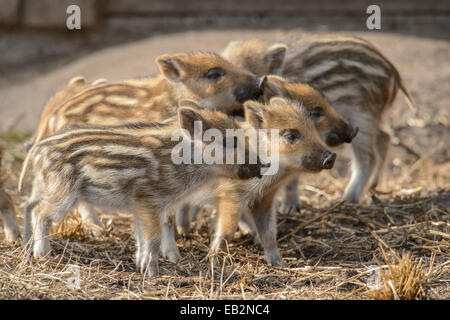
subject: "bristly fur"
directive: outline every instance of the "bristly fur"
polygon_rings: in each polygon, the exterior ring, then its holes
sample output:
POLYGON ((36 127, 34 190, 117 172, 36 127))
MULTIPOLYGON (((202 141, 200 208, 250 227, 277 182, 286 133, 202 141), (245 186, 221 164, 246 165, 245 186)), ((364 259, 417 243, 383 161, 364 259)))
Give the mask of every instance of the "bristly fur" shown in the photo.
MULTIPOLYGON (((245 103, 246 122, 255 128, 267 129, 269 138, 267 150, 271 150, 272 145, 270 140, 271 132, 276 130, 280 135, 278 143, 279 165, 278 171, 272 175, 265 175, 261 179, 237 180, 228 181, 232 184, 233 193, 225 194, 223 201, 218 201, 218 210, 214 227, 214 235, 211 250, 216 251, 224 246, 223 240, 230 241, 232 238, 242 215, 252 222, 260 238, 266 260, 269 265, 279 266, 284 264, 278 250, 276 238, 276 221, 273 203, 276 194, 280 187, 286 183, 293 172, 313 171, 317 172, 324 169, 324 158, 330 153, 322 143, 307 110, 297 102, 293 103, 288 100, 280 98, 273 98, 267 106, 254 101, 249 101, 245 103), (284 140, 282 132, 298 132, 298 139, 293 141, 284 140), (239 203, 239 210, 226 211, 221 210, 221 206, 227 206, 228 203, 239 203), (237 200, 233 201, 236 196, 237 200)), ((168 252, 177 250, 175 241, 169 237, 163 237, 163 246, 168 252)), ((180 216, 177 220, 183 221, 180 216)), ((172 228, 166 227, 167 231, 172 228)))
MULTIPOLYGON (((53 134, 65 127, 77 124, 100 125, 122 125, 126 123, 149 122, 159 122, 176 115, 180 99, 191 99, 198 102, 200 106, 223 111, 231 111, 241 104, 238 100, 243 98, 250 99, 255 97, 260 92, 256 76, 231 64, 218 55, 210 53, 191 53, 190 55, 182 54, 166 55, 160 56, 156 60, 162 74, 153 78, 132 79, 119 82, 101 82, 96 85, 85 84, 84 79, 78 79, 70 82, 68 88, 58 93, 44 109, 37 129, 33 139, 35 144, 47 136, 53 134), (227 71, 224 77, 215 82, 205 82, 202 78, 205 72, 214 67, 220 67, 227 71)), ((18 189, 22 189, 29 162, 29 155, 25 159, 19 180, 18 189)))
MULTIPOLYGON (((31 152, 34 175, 32 193, 25 208, 24 221, 26 243, 33 237, 33 252, 35 257, 42 258, 50 251, 48 236, 50 223, 61 221, 72 209, 79 205, 86 211, 93 212, 95 208, 132 213, 135 219, 135 230, 137 242, 136 264, 139 271, 148 272, 153 275, 158 275, 158 262, 161 231, 160 226, 160 219, 168 219, 179 202, 188 201, 197 194, 201 194, 203 201, 212 201, 227 195, 229 209, 232 205, 234 190, 230 190, 226 183, 214 183, 214 179, 251 178, 260 174, 260 164, 229 164, 223 159, 221 164, 174 164, 172 160, 172 151, 179 141, 172 141, 173 130, 180 128, 193 132, 193 121, 201 121, 204 128, 216 128, 225 136, 228 129, 241 128, 240 124, 223 113, 202 109, 197 109, 182 107, 178 113, 178 118, 165 125, 145 124, 136 124, 107 127, 75 127, 46 138, 35 145, 31 152), (241 172, 245 172, 248 176, 242 177, 241 172)), ((245 154, 251 151, 248 147, 245 154)))
POLYGON ((187 53, 187 55, 188 57, 197 55, 199 54, 212 56, 225 60, 221 55, 216 52, 208 50, 194 50, 187 53))
POLYGON ((3 178, 4 180, 2 169, 2 159, 4 150, 2 145, 0 143, 0 216, 3 222, 3 228, 5 235, 6 240, 9 242, 14 242, 20 238, 20 234, 15 215, 16 212, 14 204, 11 198, 7 192, 3 188, 3 178))
MULTIPOLYGON (((359 132, 352 143, 353 155, 353 170, 351 179, 344 193, 344 199, 350 202, 359 202, 369 188, 375 188, 379 182, 386 159, 390 143, 390 136, 380 127, 384 112, 392 105, 399 88, 404 94, 409 107, 415 111, 415 106, 402 81, 399 73, 393 64, 377 49, 370 42, 358 37, 336 34, 323 34, 321 35, 305 35, 301 37, 291 37, 277 44, 271 44, 261 41, 237 42, 231 43, 224 51, 224 56, 232 62, 243 67, 252 67, 248 69, 258 75, 273 72, 284 77, 291 83, 306 83, 321 93, 334 109, 353 126, 359 128, 359 132), (286 51, 285 55, 278 54, 284 45, 286 51), (276 61, 276 69, 271 68, 276 61)), ((299 209, 297 188, 294 183, 288 187, 295 193, 288 197, 282 207, 282 213, 288 213, 299 209)))

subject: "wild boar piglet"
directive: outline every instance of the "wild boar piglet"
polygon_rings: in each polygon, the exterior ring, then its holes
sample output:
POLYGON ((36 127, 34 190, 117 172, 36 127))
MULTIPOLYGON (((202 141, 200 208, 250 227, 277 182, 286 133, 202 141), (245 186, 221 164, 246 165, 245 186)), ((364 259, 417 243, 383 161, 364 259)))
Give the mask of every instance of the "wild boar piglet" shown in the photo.
MULTIPOLYGON (((276 234, 276 216, 273 206, 273 202, 276 192, 287 183, 292 175, 304 172, 319 172, 333 167, 337 155, 330 151, 322 142, 307 109, 297 102, 275 97, 267 105, 254 101, 249 101, 244 104, 246 124, 248 129, 256 132, 266 132, 264 141, 267 155, 259 154, 262 160, 270 164, 270 168, 266 169, 261 179, 254 178, 245 180, 228 179, 228 183, 233 186, 228 189, 233 191, 223 195, 221 204, 231 203, 239 205, 223 210, 218 206, 215 220, 213 226, 211 250, 216 251, 224 247, 225 241, 231 241, 239 221, 244 213, 255 227, 265 253, 265 259, 269 265, 282 265, 283 263, 277 247, 276 234)), ((260 150, 262 145, 258 140, 258 146, 260 150)))
MULTIPOLYGON (((355 203, 359 202, 366 191, 377 186, 385 163, 390 143, 390 137, 381 126, 384 113, 392 104, 399 89, 403 92, 408 106, 415 112, 415 106, 395 66, 370 42, 359 37, 342 34, 306 34, 291 36, 274 43, 259 40, 231 42, 223 52, 223 56, 233 63, 249 70, 258 75, 274 74, 282 76, 289 82, 298 83, 306 83, 319 92, 341 116, 355 128, 359 127, 359 133, 354 138, 351 145, 353 153, 352 174, 343 196, 346 201, 355 203)), ((295 211, 299 208, 298 195, 286 198, 280 209, 284 213, 295 211)), ((292 190, 297 190, 297 185, 291 185, 292 190)))
MULTIPOLYGON (((142 272, 147 271, 152 275, 158 275, 158 259, 160 247, 161 219, 178 202, 207 188, 214 177, 224 177, 244 179, 260 176, 262 164, 256 156, 256 163, 240 163, 222 160, 211 163, 196 159, 198 154, 202 155, 209 144, 202 139, 197 139, 197 134, 206 134, 207 130, 214 130, 225 138, 229 129, 237 130, 242 127, 240 123, 219 112, 183 106, 177 112, 178 118, 164 124, 153 123, 103 127, 76 126, 62 131, 39 142, 32 150, 32 163, 34 174, 31 196, 25 208, 25 242, 33 240, 33 253, 36 258, 46 257, 50 250, 49 234, 51 223, 61 221, 76 205, 81 204, 86 208, 95 207, 107 211, 127 212, 133 214, 135 222, 135 234, 137 246, 136 259, 137 269, 142 272), (188 154, 186 161, 178 162, 180 150, 188 154), (180 144, 187 142, 187 148, 179 149, 180 144), (189 152, 194 145, 194 153, 189 152)), ((245 155, 253 152, 251 148, 244 146, 245 155)), ((210 198, 214 198, 215 189, 210 189, 210 198)), ((223 140, 215 142, 223 146, 223 140)))

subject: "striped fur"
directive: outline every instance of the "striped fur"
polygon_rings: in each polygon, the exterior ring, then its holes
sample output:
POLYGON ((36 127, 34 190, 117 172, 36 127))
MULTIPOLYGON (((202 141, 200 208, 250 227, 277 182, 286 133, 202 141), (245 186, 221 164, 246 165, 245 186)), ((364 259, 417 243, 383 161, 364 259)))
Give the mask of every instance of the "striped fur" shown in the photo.
MULTIPOLYGON (((25 150, 29 151, 37 137, 38 133, 41 131, 43 126, 48 126, 46 119, 54 113, 63 104, 73 96, 77 93, 90 86, 100 84, 106 82, 105 78, 96 80, 91 83, 86 83, 85 77, 79 76, 73 78, 68 82, 67 87, 60 91, 54 94, 49 100, 45 106, 41 114, 39 123, 38 128, 35 132, 31 139, 25 146, 25 150)), ((55 133, 57 129, 53 128, 47 129, 50 130, 49 134, 55 133)))
POLYGON ((385 57, 369 42, 359 37, 331 34, 306 36, 289 44, 282 73, 289 82, 302 82, 307 83, 323 94, 334 107, 349 101, 360 106, 377 117, 391 105, 399 88, 409 97, 402 83, 400 74, 391 62, 385 57))
MULTIPOLYGON (((276 97, 266 105, 253 101, 249 101, 244 104, 247 125, 255 129, 266 128, 269 136, 274 129, 278 130, 280 136, 278 145, 279 155, 279 169, 275 175, 264 175, 261 179, 235 180, 228 180, 234 193, 230 194, 233 200, 237 195, 237 202, 241 207, 239 211, 222 211, 220 205, 227 205, 230 201, 225 198, 223 202, 218 202, 218 212, 216 216, 213 241, 210 250, 216 251, 220 249, 224 240, 230 241, 241 217, 244 213, 255 227, 262 244, 266 261, 270 265, 278 266, 284 264, 278 250, 276 238, 276 219, 273 204, 274 198, 280 187, 287 183, 293 172, 317 172, 323 169, 329 169, 333 166, 336 155, 330 152, 322 143, 314 124, 309 115, 309 111, 299 103, 276 97)), ((177 246, 172 236, 172 247, 177 246)), ((268 149, 270 150, 271 141, 268 141, 268 149)))
POLYGON ((20 234, 15 215, 16 210, 13 202, 11 198, 7 192, 3 188, 3 184, 1 167, 3 152, 3 148, 4 147, 0 146, 0 216, 3 223, 3 228, 5 235, 6 240, 9 242, 14 242, 20 238, 20 234))
POLYGON ((8 242, 14 242, 20 238, 20 234, 18 226, 16 221, 15 214, 15 207, 13 203, 11 198, 4 190, 0 189, 0 215, 3 221, 3 226, 5 237, 8 242))
POLYGON ((226 129, 239 129, 242 125, 219 112, 182 107, 178 112, 178 118, 165 124, 146 124, 99 127, 80 126, 66 129, 39 142, 32 150, 32 161, 34 173, 32 193, 25 208, 25 239, 27 243, 33 235, 33 252, 35 257, 42 258, 50 251, 48 236, 51 222, 59 222, 76 205, 80 204, 89 211, 94 207, 104 210, 128 212, 134 214, 137 245, 136 260, 137 268, 142 272, 148 271, 152 275, 158 275, 158 260, 162 225, 182 202, 198 199, 199 203, 216 200, 220 203, 220 199, 227 197, 227 213, 233 208, 238 211, 239 203, 233 204, 233 199, 237 199, 227 181, 244 177, 240 173, 245 172, 247 179, 260 174, 260 165, 244 164, 240 165, 228 164, 186 164, 174 165, 171 160, 172 149, 180 142, 171 140, 172 131, 180 127, 186 129, 192 134, 193 121, 201 121, 204 129, 215 128, 220 130, 225 137, 226 129))
MULTIPOLYGON (((180 99, 191 99, 199 102, 200 106, 216 110, 230 111, 241 106, 245 100, 259 97, 261 93, 261 80, 249 72, 238 68, 218 55, 204 52, 188 54, 161 55, 156 60, 162 74, 152 78, 135 79, 109 83, 102 81, 96 81, 90 85, 86 85, 83 80, 76 79, 70 83, 67 89, 57 94, 45 107, 34 139, 36 143, 46 136, 56 133, 60 129, 76 124, 105 125, 112 125, 144 121, 149 122, 158 122, 175 115, 180 99)), ((29 160, 28 155, 24 162, 19 182, 19 191, 21 191, 29 160)))
MULTIPOLYGON (((348 124, 348 122, 332 108, 328 102, 315 90, 307 84, 295 83, 290 83, 277 76, 269 75, 264 85, 262 100, 266 103, 270 103, 272 97, 282 96, 300 105, 305 112, 307 117, 313 122, 318 133, 321 139, 329 145, 334 146, 344 143, 350 143, 357 133, 358 129, 348 124)), ((188 235, 190 228, 190 223, 191 219, 185 217, 196 215, 192 210, 185 209, 179 213, 176 220, 178 232, 182 235, 188 235)), ((289 189, 294 184, 293 188, 297 189, 297 176, 294 172, 291 179, 294 181, 288 184, 289 189)), ((297 193, 290 190, 292 192, 284 192, 285 197, 298 197, 297 193)), ((295 207, 283 208, 281 209, 290 212, 298 209, 295 207)), ((285 201, 291 204, 292 201, 285 201)))
MULTIPOLYGON (((335 34, 323 35, 308 35, 298 39, 292 38, 286 39, 277 44, 278 48, 285 46, 286 52, 279 62, 283 65, 277 71, 290 82, 299 82, 306 83, 321 93, 334 109, 348 121, 353 127, 359 127, 359 133, 352 142, 353 156, 353 168, 352 177, 344 195, 344 199, 350 202, 359 202, 367 189, 376 187, 378 183, 386 158, 388 148, 390 144, 390 137, 381 127, 382 116, 392 103, 399 89, 404 93, 409 106, 413 107, 412 101, 403 84, 399 73, 390 61, 385 57, 369 42, 358 37, 335 34)), ((224 56, 237 65, 248 66, 248 59, 260 60, 252 64, 256 68, 249 70, 258 75, 266 74, 272 71, 267 57, 273 57, 273 45, 260 41, 251 42, 233 42, 224 52, 224 56)), ((296 181, 289 189, 295 191, 294 196, 286 197, 293 203, 286 203, 284 212, 294 210, 299 207, 296 181)))

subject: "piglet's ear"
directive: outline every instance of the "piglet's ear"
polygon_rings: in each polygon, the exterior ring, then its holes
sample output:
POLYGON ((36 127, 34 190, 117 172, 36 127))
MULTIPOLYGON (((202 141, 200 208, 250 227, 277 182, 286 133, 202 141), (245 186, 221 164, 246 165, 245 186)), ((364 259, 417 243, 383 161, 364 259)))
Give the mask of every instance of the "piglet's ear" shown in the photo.
POLYGON ((183 59, 187 56, 184 54, 175 54, 173 55, 165 54, 156 58, 156 62, 158 66, 161 73, 170 81, 175 82, 180 82, 183 78, 183 73, 185 65, 183 59))
POLYGON ((201 109, 201 106, 196 102, 192 100, 188 99, 181 99, 178 104, 180 108, 185 107, 193 108, 194 109, 201 109))
POLYGON ((284 86, 288 83, 282 78, 277 76, 271 75, 267 77, 267 81, 265 82, 263 91, 264 93, 264 102, 269 102, 272 97, 286 96, 284 86))
POLYGON ((253 128, 258 129, 263 128, 264 118, 264 105, 261 104, 255 101, 248 101, 244 103, 244 108, 245 118, 246 120, 253 128))
POLYGON ((103 78, 99 78, 92 82, 92 85, 96 86, 97 85, 105 84, 107 83, 107 79, 103 78))
POLYGON ((178 116, 179 120, 180 128, 184 129, 188 131, 191 137, 193 137, 197 134, 202 134, 205 127, 207 127, 207 121, 197 109, 189 107, 182 107, 178 109, 178 116))
POLYGON ((270 105, 276 106, 275 105, 279 106, 283 106, 288 104, 288 103, 284 98, 280 97, 273 97, 270 101, 270 105))
POLYGON ((282 65, 283 65, 287 49, 287 46, 283 44, 274 44, 274 45, 270 47, 264 59, 268 65, 270 74, 280 74, 282 65))
POLYGON ((84 77, 82 76, 77 76, 73 78, 72 78, 69 82, 67 86, 69 88, 73 88, 85 85, 86 82, 84 77))

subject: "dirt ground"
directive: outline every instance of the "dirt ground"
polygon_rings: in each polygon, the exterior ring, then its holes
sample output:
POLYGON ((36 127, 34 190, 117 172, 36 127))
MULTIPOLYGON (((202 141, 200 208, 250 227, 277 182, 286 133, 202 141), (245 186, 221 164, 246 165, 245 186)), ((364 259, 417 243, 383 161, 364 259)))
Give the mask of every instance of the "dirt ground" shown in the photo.
MULTIPOLYGON (((347 299, 392 298, 450 299, 450 87, 450 41, 395 34, 366 32, 357 34, 373 42, 397 67, 419 110, 416 116, 410 111, 400 93, 384 121, 394 139, 383 183, 375 193, 368 194, 360 206, 343 204, 339 201, 348 179, 348 150, 342 150, 337 168, 330 173, 304 177, 300 188, 301 212, 291 215, 278 215, 279 246, 288 268, 269 268, 264 262, 262 251, 249 237, 238 232, 229 247, 229 252, 212 271, 207 257, 209 214, 205 212, 195 224, 193 234, 187 239, 178 238, 178 243, 183 259, 177 264, 160 259, 161 277, 154 279, 144 278, 134 270, 134 241, 130 217, 103 215, 102 219, 109 231, 107 235, 95 239, 82 225, 76 215, 54 230, 51 242, 55 252, 48 262, 39 262, 28 256, 20 244, 7 244, 0 234, 0 299, 311 299, 347 299), (80 287, 68 288, 68 281, 79 271, 80 287), (411 255, 411 260, 400 258, 407 253, 411 255)), ((207 49, 219 51, 231 39, 270 38, 283 34, 283 30, 190 32, 159 36, 97 52, 45 74, 32 74, 24 81, 0 85, 0 142, 6 146, 3 164, 5 189, 12 195, 18 212, 22 211, 29 192, 29 182, 23 195, 16 192, 17 180, 24 154, 22 144, 36 126, 41 109, 52 94, 65 86, 72 77, 83 74, 89 81, 99 78, 114 80, 156 73, 155 57, 163 53, 207 49)), ((22 226, 22 215, 18 213, 18 222, 22 226)))

